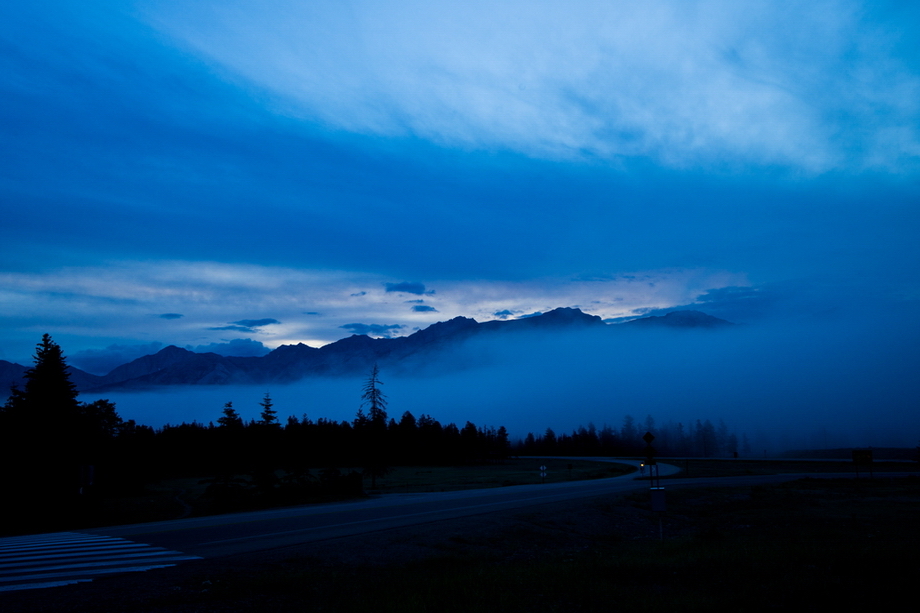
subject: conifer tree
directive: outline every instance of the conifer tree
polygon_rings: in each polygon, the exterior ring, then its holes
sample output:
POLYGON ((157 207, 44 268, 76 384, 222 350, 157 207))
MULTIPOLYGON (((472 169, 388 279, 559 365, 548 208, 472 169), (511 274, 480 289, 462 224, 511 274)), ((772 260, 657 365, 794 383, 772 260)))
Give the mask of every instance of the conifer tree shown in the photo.
POLYGON ((379 369, 376 363, 363 388, 361 407, 368 406, 368 415, 364 417, 363 410, 359 409, 355 427, 364 430, 364 440, 361 442, 364 468, 364 474, 371 477, 372 483, 371 488, 376 487, 376 478, 386 475, 389 471, 389 455, 387 445, 387 426, 386 399, 379 387, 382 383, 379 378, 379 369))
POLYGON ((263 399, 260 403, 262 410, 260 414, 260 424, 265 425, 278 425, 277 413, 273 408, 273 403, 269 393, 266 392, 263 399))
POLYGON ((48 334, 44 334, 41 342, 36 347, 33 367, 27 370, 25 374, 26 382, 24 391, 14 390, 3 411, 13 420, 14 427, 25 428, 19 435, 35 434, 35 429, 41 429, 46 436, 72 431, 78 415, 77 389, 70 379, 69 370, 61 349, 48 334))
POLYGON ((114 405, 105 399, 84 405, 78 402, 76 386, 70 380, 69 368, 61 349, 46 333, 36 348, 33 367, 25 372, 26 383, 23 390, 14 390, 0 413, 0 426, 6 466, 14 467, 8 483, 23 508, 39 508, 43 505, 58 504, 76 496, 87 483, 90 466, 98 461, 106 443, 118 433, 123 423, 115 411, 114 405), (17 450, 14 457, 10 456, 13 449, 17 450))
POLYGON ((243 421, 237 411, 233 408, 232 401, 228 401, 224 406, 222 417, 218 418, 218 424, 223 427, 236 428, 240 428, 244 426, 243 421))
POLYGON ((36 348, 33 367, 25 372, 26 383, 23 390, 14 389, 3 409, 3 426, 5 433, 32 449, 37 447, 65 451, 72 446, 70 439, 76 426, 79 413, 76 388, 71 381, 62 351, 46 333, 36 348))
POLYGON ((363 400, 362 407, 367 406, 369 407, 367 418, 371 425, 378 428, 382 426, 385 427, 387 422, 386 406, 387 402, 385 397, 379 387, 383 384, 379 378, 379 369, 376 363, 372 371, 365 384, 363 390, 362 398, 363 400))

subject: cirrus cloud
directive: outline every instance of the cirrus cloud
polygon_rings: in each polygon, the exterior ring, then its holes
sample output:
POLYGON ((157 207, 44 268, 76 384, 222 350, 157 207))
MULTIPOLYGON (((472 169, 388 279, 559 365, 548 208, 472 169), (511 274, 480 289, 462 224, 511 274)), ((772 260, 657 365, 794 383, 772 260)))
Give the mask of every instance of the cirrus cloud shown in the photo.
POLYGON ((738 3, 725 0, 601 3, 588 1, 490 2, 479 0, 332 3, 283 0, 238 0, 215 2, 161 2, 144 7, 147 21, 177 39, 178 44, 276 96, 277 111, 348 131, 385 136, 420 137, 445 146, 492 150, 514 150, 534 157, 608 159, 642 156, 670 166, 782 165, 815 173, 843 167, 916 168, 920 149, 920 80, 909 58, 899 54, 904 20, 918 15, 889 14, 856 0, 821 0, 805 4, 777 4, 766 0, 738 3))

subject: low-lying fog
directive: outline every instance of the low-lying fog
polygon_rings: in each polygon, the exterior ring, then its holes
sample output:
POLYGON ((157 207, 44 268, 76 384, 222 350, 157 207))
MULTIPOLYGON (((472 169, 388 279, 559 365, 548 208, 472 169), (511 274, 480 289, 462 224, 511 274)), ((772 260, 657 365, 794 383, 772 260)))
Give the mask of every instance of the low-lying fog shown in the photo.
MULTIPOLYGON (((918 359, 918 331, 907 316, 887 319, 831 318, 796 324, 747 324, 720 330, 632 330, 616 327, 611 334, 583 333, 534 334, 507 340, 474 340, 423 366, 383 367, 381 373, 390 416, 398 419, 403 412, 426 413, 445 424, 471 421, 479 426, 506 426, 514 439, 544 432, 548 426, 559 434, 589 423, 619 427, 628 413, 640 423, 650 414, 658 423, 721 419, 740 437, 745 433, 756 450, 853 446, 916 446, 920 439, 918 359)), ((282 420, 290 415, 351 421, 361 404, 362 377, 309 379, 290 385, 184 387, 148 392, 103 394, 116 403, 121 417, 156 427, 188 421, 215 422, 229 400, 245 419, 258 417, 260 400, 268 391, 282 420)), ((82 400, 99 398, 87 393, 82 400)))

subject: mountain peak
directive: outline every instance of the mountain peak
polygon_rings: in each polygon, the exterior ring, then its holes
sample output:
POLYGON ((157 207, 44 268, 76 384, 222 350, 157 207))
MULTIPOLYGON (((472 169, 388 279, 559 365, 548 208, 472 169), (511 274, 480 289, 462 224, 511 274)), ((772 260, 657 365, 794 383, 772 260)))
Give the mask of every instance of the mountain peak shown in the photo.
POLYGON ((541 319, 547 322, 560 323, 584 323, 588 324, 603 323, 602 317, 586 313, 575 307, 559 307, 532 319, 541 319))
POLYGON ((155 355, 165 358, 180 358, 192 353, 193 352, 174 345, 170 345, 158 351, 155 355))

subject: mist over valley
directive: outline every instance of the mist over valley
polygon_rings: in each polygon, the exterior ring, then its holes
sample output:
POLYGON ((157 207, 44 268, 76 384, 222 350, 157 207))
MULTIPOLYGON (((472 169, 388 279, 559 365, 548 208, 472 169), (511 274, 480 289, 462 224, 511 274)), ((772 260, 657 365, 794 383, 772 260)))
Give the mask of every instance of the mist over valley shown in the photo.
POLYGON ((710 317, 711 326, 660 325, 664 318, 650 318, 629 324, 607 324, 571 308, 562 310, 554 323, 550 317, 513 330, 496 326, 475 331, 471 323, 455 322, 453 334, 434 334, 448 324, 436 324, 409 353, 375 353, 366 349, 399 339, 349 338, 355 353, 340 357, 339 370, 330 374, 308 373, 297 381, 226 382, 206 385, 166 385, 84 392, 80 398, 112 400, 123 417, 156 427, 194 421, 206 424, 219 418, 221 407, 230 400, 244 419, 256 419, 261 398, 269 392, 279 415, 351 421, 360 406, 360 388, 372 364, 379 362, 391 418, 399 419, 403 412, 427 414, 442 422, 508 428, 513 440, 551 428, 559 434, 587 425, 620 427, 627 414, 641 425, 650 415, 658 425, 678 422, 688 427, 698 420, 724 421, 733 433, 746 436, 754 452, 854 446, 916 446, 920 426, 916 406, 920 395, 915 356, 920 334, 895 312, 888 320, 854 317, 830 317, 795 323, 786 320, 734 325, 710 317))

